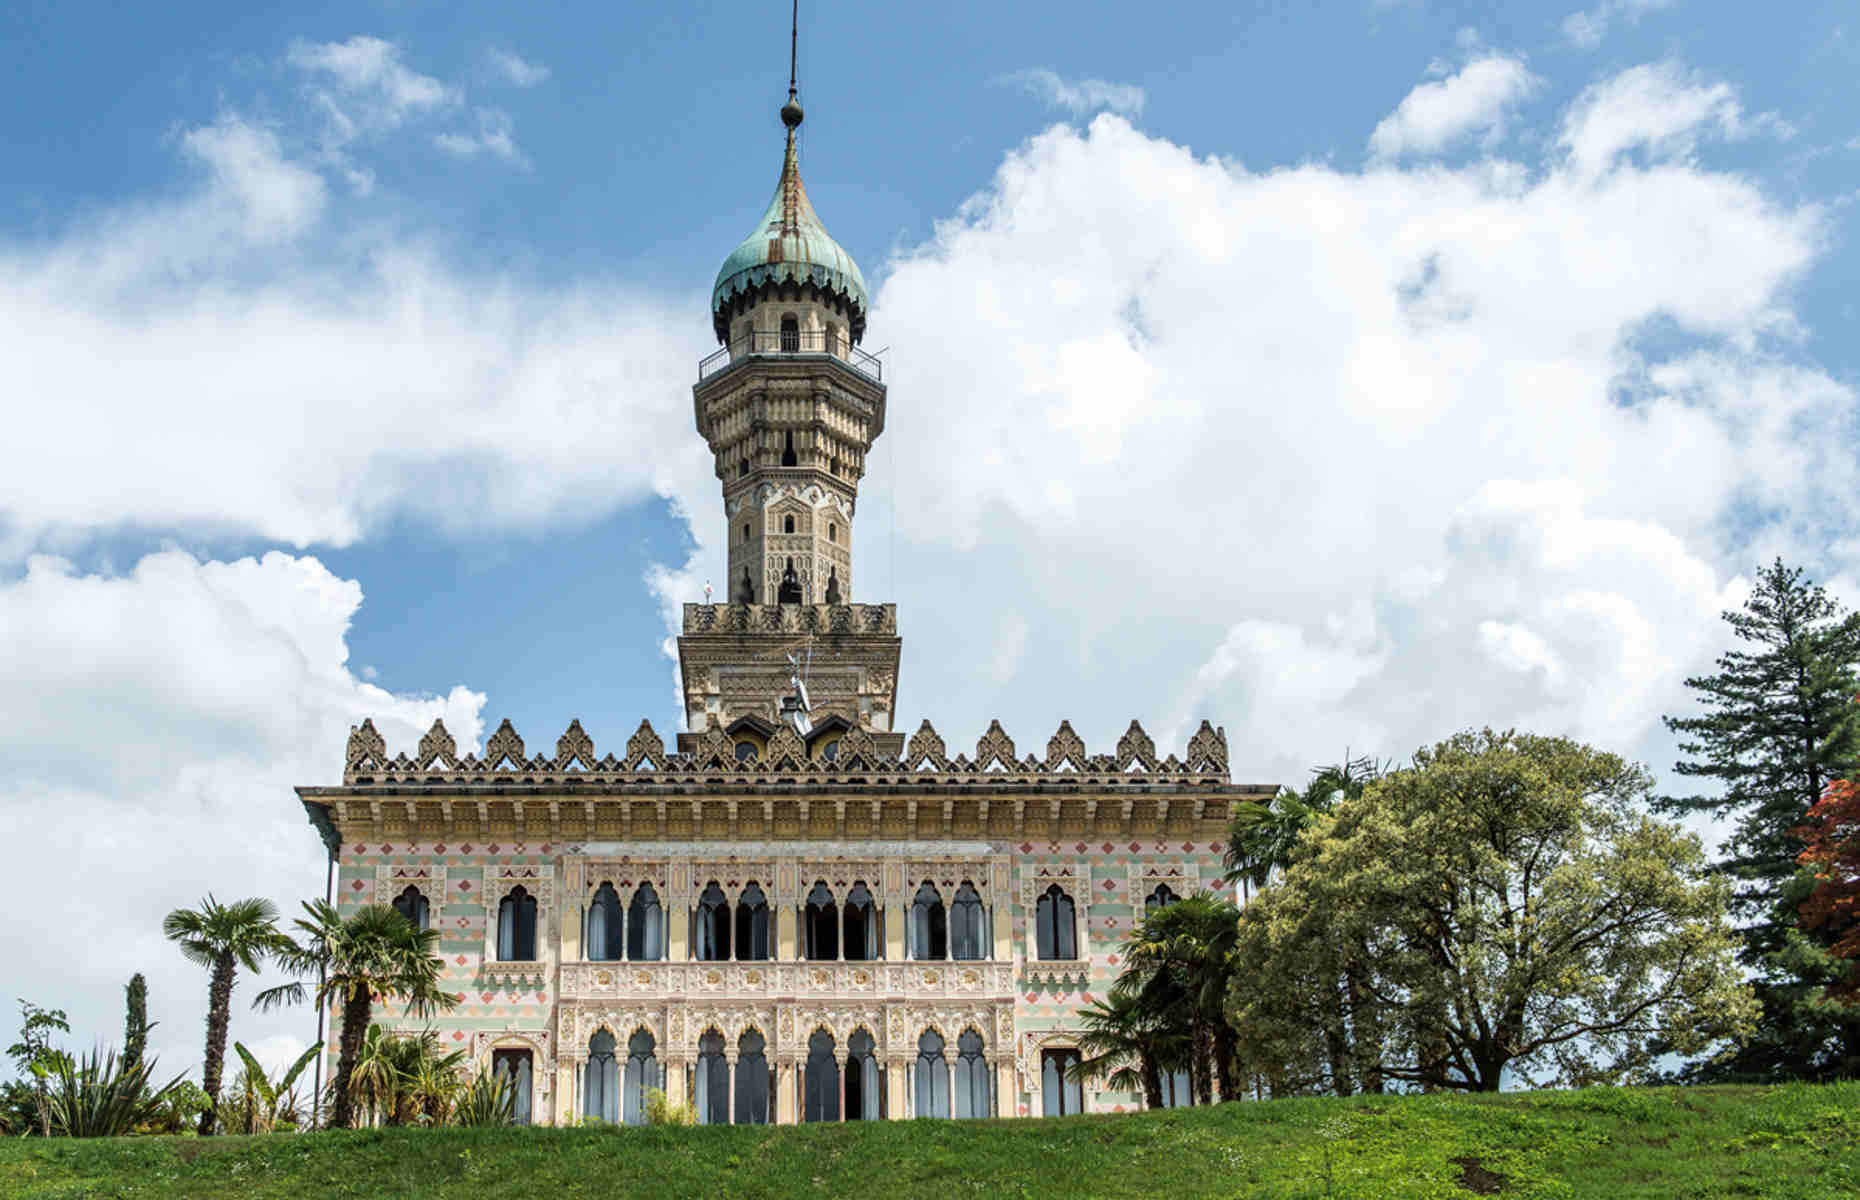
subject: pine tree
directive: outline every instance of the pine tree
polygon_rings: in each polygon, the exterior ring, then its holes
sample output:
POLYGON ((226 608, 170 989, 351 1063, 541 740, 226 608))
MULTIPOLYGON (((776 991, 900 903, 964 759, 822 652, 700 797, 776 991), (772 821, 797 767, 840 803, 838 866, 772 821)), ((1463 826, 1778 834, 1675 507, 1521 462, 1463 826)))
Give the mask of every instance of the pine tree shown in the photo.
POLYGON ((126 1019, 123 1063, 125 1071, 140 1064, 146 1047, 147 1035, 151 1026, 147 1019, 147 989, 144 977, 140 972, 133 975, 126 987, 126 1019))
POLYGON ((1736 880, 1736 907, 1744 923, 1742 961, 1757 973, 1756 988, 1764 1009, 1757 1036, 1727 1065, 1694 1068, 1694 1077, 1796 1077, 1846 1073, 1860 1047, 1860 1010, 1831 1009, 1814 1001, 1825 979, 1805 961, 1816 956, 1797 927, 1797 909, 1805 895, 1796 859, 1803 846, 1797 832, 1830 783, 1853 773, 1860 759, 1860 615, 1847 613, 1824 591, 1778 559, 1759 576, 1743 610, 1723 613, 1740 643, 1717 659, 1718 673, 1685 681, 1707 711, 1701 716, 1664 718, 1687 758, 1674 766, 1677 774, 1718 783, 1720 793, 1660 798, 1655 806, 1670 814, 1702 814, 1735 820, 1712 869, 1736 880))

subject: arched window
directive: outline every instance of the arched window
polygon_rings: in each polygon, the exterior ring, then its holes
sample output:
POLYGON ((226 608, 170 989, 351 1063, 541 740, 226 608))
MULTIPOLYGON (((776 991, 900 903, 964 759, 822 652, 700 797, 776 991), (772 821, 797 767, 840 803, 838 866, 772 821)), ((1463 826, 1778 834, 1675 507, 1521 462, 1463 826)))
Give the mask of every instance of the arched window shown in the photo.
POLYGON ((1081 1060, 1077 1049, 1048 1049, 1041 1052, 1042 1103, 1044 1116, 1072 1115, 1082 1111, 1082 1088, 1074 1072, 1081 1060))
POLYGON ((843 956, 846 961, 872 961, 878 958, 879 933, 876 909, 869 891, 863 881, 855 881, 843 910, 843 956))
POLYGON ((778 588, 778 604, 798 604, 803 602, 801 587, 791 556, 786 562, 786 567, 778 588))
POLYGON ((1176 902, 1180 899, 1166 883, 1159 883, 1153 891, 1145 898, 1145 913, 1158 910, 1176 902))
POLYGON ((794 445, 793 434, 791 430, 785 434, 785 440, 781 463, 782 467, 793 467, 798 465, 798 459, 794 445))
POLYGON ((984 934, 984 911, 979 895, 970 881, 964 880, 961 885, 951 906, 950 927, 951 957, 958 960, 979 960, 987 957, 987 944, 984 934))
POLYGON ((784 533, 791 534, 795 533, 796 529, 795 518, 791 515, 787 515, 783 517, 784 527, 784 533))
POLYGON ((699 1055, 695 1073, 694 1104, 698 1122, 702 1124, 729 1124, 729 1065, 724 1056, 724 1037, 714 1030, 707 1030, 699 1041, 699 1055))
POLYGON ((582 1110, 584 1115, 615 1124, 619 1119, 618 1067, 615 1056, 616 1040, 611 1033, 601 1029, 592 1037, 589 1044, 589 1056, 584 1073, 582 1110))
POLYGON ((1059 885, 1053 884, 1041 895, 1036 906, 1036 938, 1038 958, 1042 960, 1067 960, 1076 958, 1076 936, 1073 901, 1059 885))
POLYGON ((630 1038, 625 1071, 623 1101, 623 1119, 627 1125, 641 1125, 645 1123, 647 1090, 662 1086, 654 1054, 655 1040, 649 1032, 641 1028, 630 1038))
POLYGON ((514 1124, 525 1125, 531 1124, 533 1077, 531 1052, 526 1049, 498 1049, 493 1051, 492 1060, 493 1076, 504 1083, 512 1098, 514 1124))
POLYGON ((804 912, 805 932, 805 955, 809 960, 828 961, 838 959, 838 910, 832 894, 823 881, 817 881, 808 895, 804 912))
POLYGON ((770 959, 770 934, 769 925, 770 911, 763 892, 754 880, 746 884, 738 900, 735 919, 736 925, 735 949, 737 958, 743 961, 762 961, 770 959))
POLYGON ((741 764, 752 764, 758 756, 757 748, 753 742, 743 740, 736 743, 734 748, 737 761, 741 764))
POLYGON ((950 1114, 949 1075, 944 1053, 945 1041, 935 1030, 925 1030, 919 1040, 919 1051, 915 1063, 916 1116, 947 1118, 950 1114))
POLYGON ((424 930, 430 927, 430 907, 427 898, 414 886, 409 885, 393 900, 393 907, 416 929, 424 930))
POLYGON ((770 1070, 765 1053, 765 1038, 752 1028, 739 1037, 735 1079, 734 1119, 736 1124, 768 1124, 770 1119, 770 1070))
POLYGON ((537 901, 520 885, 511 890, 500 902, 498 928, 498 961, 533 961, 535 957, 537 901))
MULTIPOLYGON (((739 478, 747 477, 749 471, 749 463, 747 459, 739 461, 739 478)), ((748 527, 745 525, 745 539, 748 535, 748 527)))
POLYGON ((834 605, 842 603, 842 598, 836 568, 831 568, 825 590, 825 602, 834 605))
POLYGON ((836 739, 825 744, 821 748, 821 760, 830 763, 837 761, 840 745, 840 739, 836 739))
POLYGON ((911 957, 920 960, 942 960, 948 958, 947 933, 947 913, 939 893, 930 880, 925 880, 916 893, 911 912, 911 957))
POLYGON ((984 1042, 981 1034, 974 1029, 965 1029, 958 1039, 958 1057, 955 1065, 954 1114, 956 1118, 983 1118, 992 1115, 989 1071, 983 1055, 984 1042))
MULTIPOLYGON (((751 526, 746 523, 742 528, 742 541, 747 542, 751 537, 751 526)), ((743 463, 745 475, 747 472, 747 462, 743 463)))
POLYGON ((732 933, 730 905, 724 892, 716 881, 712 879, 701 894, 695 919, 696 925, 695 949, 697 961, 724 961, 729 959, 732 933))
POLYGON ((736 602, 743 604, 754 604, 756 595, 755 588, 749 569, 745 567, 737 592, 736 602))
MULTIPOLYGON (((829 541, 835 543, 839 541, 837 524, 829 522, 829 541)), ((834 461, 837 465, 837 460, 834 461)))
POLYGON ((840 1069, 835 1055, 836 1043, 832 1035, 823 1028, 813 1033, 808 1042, 809 1052, 804 1075, 803 1122, 836 1121, 840 1119, 840 1069))
POLYGON ((641 882, 635 892, 627 916, 627 944, 628 958, 634 961, 660 961, 664 952, 664 924, 663 909, 650 882, 641 882))
POLYGON ((591 961, 612 961, 621 959, 624 949, 622 904, 611 882, 603 882, 597 890, 588 909, 586 936, 586 960, 591 961))
POLYGON ((874 1055, 875 1041, 868 1031, 860 1029, 849 1038, 849 1052, 845 1068, 845 1120, 876 1120, 881 1118, 883 1098, 878 1068, 874 1055))
POLYGON ((781 318, 780 329, 780 342, 781 352, 790 353, 798 352, 800 345, 799 323, 796 317, 792 315, 786 315, 781 318))

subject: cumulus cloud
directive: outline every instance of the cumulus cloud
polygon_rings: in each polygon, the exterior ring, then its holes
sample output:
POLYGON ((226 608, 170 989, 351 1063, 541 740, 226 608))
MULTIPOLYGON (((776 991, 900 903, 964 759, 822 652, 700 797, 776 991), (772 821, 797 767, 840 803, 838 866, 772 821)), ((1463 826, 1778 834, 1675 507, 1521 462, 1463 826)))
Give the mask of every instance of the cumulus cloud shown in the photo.
POLYGON ((1007 77, 1051 107, 1060 108, 1076 116, 1084 116, 1099 111, 1108 111, 1131 116, 1141 115, 1147 96, 1141 87, 1091 78, 1074 80, 1065 78, 1048 68, 1030 68, 1007 77))
POLYGON ((1702 138, 1714 135, 1730 140, 1749 135, 1754 129, 1767 126, 1788 134, 1787 125, 1769 116, 1746 120, 1734 90, 1728 83, 1705 81, 1672 61, 1639 65, 1586 89, 1566 115, 1559 139, 1578 168, 1591 172, 1607 166, 1619 155, 1638 149, 1650 158, 1682 159, 1691 155, 1702 138))
POLYGON ((1369 138, 1370 151, 1380 159, 1437 153, 1476 134, 1493 143, 1502 135, 1509 110, 1532 93, 1540 81, 1516 58, 1496 53, 1488 53, 1475 58, 1451 76, 1416 86, 1389 116, 1380 121, 1369 138))
POLYGON ((1598 47, 1611 28, 1619 24, 1633 25, 1649 13, 1671 7, 1675 0, 1605 0, 1593 8, 1570 13, 1561 24, 1561 32, 1568 43, 1580 49, 1592 50, 1598 47))
MULTIPOLYGON (((346 630, 363 597, 358 583, 333 576, 319 561, 272 552, 261 558, 215 563, 174 550, 147 555, 124 574, 83 574, 63 560, 39 555, 0 588, 0 753, 10 765, 0 788, 0 812, 31 835, 32 852, 13 855, 9 882, 23 895, 56 898, 43 921, 8 921, 0 937, 16 990, 36 1002, 68 1009, 80 1040, 121 1029, 121 987, 133 971, 149 976, 153 1047, 170 1073, 199 1064, 206 978, 161 939, 159 916, 213 892, 222 900, 252 895, 272 897, 295 916, 298 898, 322 894, 322 851, 291 791, 293 784, 338 782, 341 746, 351 725, 370 715, 397 744, 406 744, 438 717, 466 743, 481 737, 483 696, 457 686, 441 697, 394 694, 357 679, 347 663, 346 630)), ((238 1038, 262 1042, 268 1062, 288 1058, 310 1041, 313 1011, 264 1016, 245 1011, 256 988, 248 978, 235 996, 238 1038)))
POLYGON ((539 63, 531 63, 512 51, 494 47, 486 52, 486 64, 493 76, 515 87, 526 88, 537 86, 549 79, 552 73, 547 66, 539 63))
POLYGON ((463 158, 484 156, 498 159, 528 169, 528 161, 518 148, 514 136, 514 122, 507 112, 499 108, 489 107, 475 110, 476 128, 472 133, 445 132, 435 135, 435 144, 447 153, 463 158))

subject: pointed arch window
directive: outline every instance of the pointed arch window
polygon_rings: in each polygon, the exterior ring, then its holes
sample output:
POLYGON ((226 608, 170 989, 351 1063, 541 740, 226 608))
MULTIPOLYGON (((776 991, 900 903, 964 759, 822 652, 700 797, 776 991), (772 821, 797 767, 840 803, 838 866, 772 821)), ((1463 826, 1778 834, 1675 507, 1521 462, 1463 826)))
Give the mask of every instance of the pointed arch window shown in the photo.
POLYGON ((877 1120, 883 1116, 883 1093, 880 1084, 879 1068, 875 1058, 875 1041, 870 1032, 860 1028, 849 1038, 849 1052, 845 1067, 845 1120, 877 1120))
POLYGON ((430 927, 430 906, 428 900, 417 887, 409 885, 393 900, 393 906, 415 929, 424 930, 430 927))
POLYGON ((840 1119, 840 1070, 836 1055, 836 1041, 824 1028, 813 1033, 808 1042, 809 1051, 803 1080, 803 1122, 836 1121, 840 1119))
POLYGON ((1165 883, 1159 883, 1145 899, 1145 913, 1156 911, 1177 902, 1181 898, 1165 883))
POLYGON ((623 1119, 627 1125, 644 1125, 646 1112, 646 1091, 662 1087, 655 1058, 655 1039, 648 1031, 641 1029, 632 1035, 628 1045, 628 1056, 625 1068, 623 1100, 623 1119))
POLYGON ((805 955, 810 961, 829 961, 838 959, 838 910, 832 894, 823 881, 817 881, 808 894, 804 910, 805 937, 805 955))
POLYGON ((601 1029, 590 1038, 588 1060, 584 1069, 582 1113, 586 1116, 610 1123, 617 1123, 619 1119, 619 1070, 615 1055, 616 1039, 610 1032, 601 1029))
POLYGON ((879 941, 878 914, 869 890, 863 881, 855 881, 844 907, 843 918, 843 936, 844 960, 849 961, 875 961, 879 956, 879 941))
POLYGON ((985 923, 983 906, 979 895, 971 881, 963 880, 951 907, 950 922, 951 957, 958 960, 979 960, 987 957, 987 942, 984 935, 985 923))
POLYGON ((627 913, 627 957, 634 961, 660 961, 664 952, 664 916, 662 906, 651 883, 642 881, 635 891, 627 913))
POLYGON ((944 1053, 945 1041, 935 1030, 925 1030, 919 1038, 919 1051, 915 1063, 916 1117, 948 1118, 950 1114, 949 1073, 944 1053))
POLYGON ((533 1079, 532 1056, 528 1049, 499 1049, 493 1051, 493 1074, 511 1093, 513 1112, 513 1123, 517 1125, 531 1124, 533 1079))
POLYGON ((695 918, 696 926, 694 942, 697 961, 725 961, 730 958, 732 925, 729 900, 716 880, 711 880, 701 894, 695 918))
POLYGON ((792 534, 796 532, 796 525, 794 515, 786 515, 783 519, 783 532, 787 534, 792 534))
POLYGON ((916 892, 911 911, 911 926, 912 958, 919 960, 942 960, 948 957, 947 913, 940 894, 931 881, 925 880, 916 892))
POLYGON ((798 604, 803 602, 801 585, 791 556, 786 561, 785 569, 778 588, 778 604, 798 604))
POLYGON ((730 1115, 729 1065, 724 1055, 725 1042, 722 1034, 713 1029, 706 1031, 699 1041, 699 1054, 695 1072, 694 1105, 698 1122, 702 1124, 728 1124, 730 1115))
POLYGON ((498 930, 498 961, 533 961, 535 956, 537 913, 537 901, 520 885, 511 890, 499 903, 498 930))
POLYGON ((782 467, 793 467, 798 465, 798 457, 795 450, 793 432, 786 432, 781 462, 782 467))
POLYGON ((831 605, 837 605, 843 602, 836 568, 830 568, 829 576, 825 591, 825 602, 831 605))
POLYGON ((954 1115, 958 1118, 980 1118, 992 1115, 989 1071, 983 1055, 984 1043, 982 1035, 974 1029, 964 1029, 958 1040, 958 1055, 955 1066, 954 1115))
POLYGON ((1082 1088, 1076 1074, 1081 1055, 1075 1048, 1045 1049, 1041 1054, 1042 1106, 1043 1116, 1073 1115, 1082 1111, 1082 1088))
POLYGON ((771 1075, 765 1052, 765 1038, 757 1031, 752 1029, 744 1032, 738 1040, 738 1056, 735 1073, 734 1118, 736 1124, 768 1124, 770 1119, 771 1075))
POLYGON ((1073 899, 1057 884, 1053 884, 1039 898, 1036 908, 1036 947, 1039 960, 1068 960, 1077 958, 1075 911, 1073 899))
POLYGON ((748 882, 739 896, 735 917, 735 956, 742 961, 764 961, 770 958, 769 906, 762 890, 754 880, 748 882))
POLYGON ((604 881, 597 890, 589 906, 585 941, 587 961, 615 961, 621 959, 624 949, 623 926, 623 908, 618 894, 610 881, 604 881))

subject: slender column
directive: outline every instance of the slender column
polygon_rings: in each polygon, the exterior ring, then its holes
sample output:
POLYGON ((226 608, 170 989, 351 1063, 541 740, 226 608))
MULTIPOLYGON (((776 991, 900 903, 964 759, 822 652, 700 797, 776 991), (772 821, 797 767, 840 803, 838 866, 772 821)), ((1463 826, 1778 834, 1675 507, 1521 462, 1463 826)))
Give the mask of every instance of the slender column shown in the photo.
POLYGON ((907 1071, 904 1061, 894 1059, 887 1063, 886 1077, 888 1094, 887 1114, 890 1119, 901 1120, 908 1118, 907 1105, 907 1071))
POLYGON ((906 906, 901 909, 902 919, 886 921, 886 957, 893 961, 904 961, 906 957, 906 946, 905 937, 908 926, 909 908, 906 906))
POLYGON ((998 1115, 1005 1117, 1018 1117, 1018 1103, 1019 1097, 1012 1057, 998 1055, 995 1067, 995 1102, 998 1115))
POLYGON ((689 961, 689 946, 690 910, 682 904, 669 904, 662 910, 668 927, 666 942, 666 960, 676 962, 689 961))
POLYGON ((791 1125, 797 1123, 795 1096, 796 1064, 790 1061, 783 1061, 777 1063, 776 1074, 776 1104, 775 1123, 785 1125, 791 1125))
POLYGON ((852 1061, 850 1058, 840 1064, 839 1077, 839 1090, 838 1119, 843 1122, 847 1119, 847 1112, 846 1095, 847 1091, 846 1084, 848 1069, 847 1063, 852 1061))
POLYGON ((725 1096, 726 1124, 733 1124, 735 1108, 734 1096, 737 1072, 737 1052, 734 1047, 726 1047, 725 1055, 726 1069, 725 1096))

